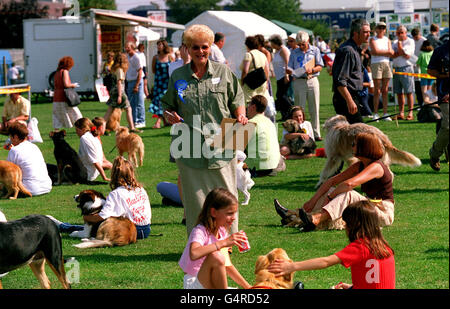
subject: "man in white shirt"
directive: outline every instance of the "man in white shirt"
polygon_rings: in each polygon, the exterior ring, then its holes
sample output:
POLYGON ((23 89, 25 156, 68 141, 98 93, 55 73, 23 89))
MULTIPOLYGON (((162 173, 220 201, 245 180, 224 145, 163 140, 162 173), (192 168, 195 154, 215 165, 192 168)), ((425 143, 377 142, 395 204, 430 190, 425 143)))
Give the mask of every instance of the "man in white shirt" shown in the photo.
POLYGON ((12 63, 11 67, 8 70, 8 79, 9 79, 11 84, 16 84, 19 82, 17 82, 19 78, 19 72, 18 67, 14 64, 16 63, 12 63))
MULTIPOLYGON (((394 51, 393 60, 393 67, 395 72, 414 73, 414 62, 410 59, 414 54, 415 48, 415 44, 413 39, 407 37, 407 30, 405 26, 401 25, 397 28, 396 33, 398 39, 394 42, 392 47, 394 51)), ((405 94, 408 103, 409 111, 406 120, 413 120, 413 113, 412 109, 414 104, 414 77, 405 75, 394 74, 393 81, 393 85, 394 91, 397 95, 399 107, 399 114, 396 119, 405 119, 404 114, 405 94)))
MULTIPOLYGON (((413 39, 415 43, 415 47, 414 56, 419 57, 421 51, 420 51, 422 44, 426 39, 426 38, 421 35, 420 28, 415 28, 411 30, 411 34, 413 39)), ((420 82, 420 78, 418 77, 414 77, 415 88, 415 92, 419 106, 422 106, 423 102, 422 90, 421 89, 420 82)), ((414 73, 422 73, 420 72, 420 68, 418 65, 414 65, 414 73)))
POLYGON ((145 127, 145 100, 143 75, 143 69, 139 58, 135 51, 136 47, 134 43, 128 41, 125 46, 125 50, 128 55, 129 67, 126 75, 127 87, 126 91, 132 108, 132 114, 134 123, 136 128, 141 128, 145 127))
POLYGON ((210 49, 210 54, 209 58, 210 60, 224 64, 228 63, 222 51, 223 48, 225 44, 225 36, 222 32, 218 32, 216 33, 215 34, 214 42, 212 45, 210 49))

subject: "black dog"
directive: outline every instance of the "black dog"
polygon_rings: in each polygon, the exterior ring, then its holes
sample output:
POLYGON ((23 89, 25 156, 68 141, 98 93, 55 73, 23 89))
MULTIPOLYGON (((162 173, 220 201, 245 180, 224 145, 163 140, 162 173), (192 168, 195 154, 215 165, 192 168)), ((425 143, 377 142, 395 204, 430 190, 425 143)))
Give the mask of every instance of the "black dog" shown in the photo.
POLYGON ((81 161, 77 153, 65 140, 66 130, 62 130, 60 131, 54 131, 50 132, 50 138, 53 140, 55 148, 54 149, 54 154, 57 164, 57 179, 56 184, 61 185, 63 178, 63 176, 71 182, 75 184, 77 183, 88 184, 88 173, 86 168, 81 161))
POLYGON ((33 272, 43 288, 50 289, 50 283, 45 271, 45 260, 66 290, 71 287, 67 280, 64 266, 61 237, 57 226, 50 219, 45 216, 39 215, 30 215, 18 220, 9 222, 0 222, 0 274, 4 274, 25 265, 29 264, 33 272))

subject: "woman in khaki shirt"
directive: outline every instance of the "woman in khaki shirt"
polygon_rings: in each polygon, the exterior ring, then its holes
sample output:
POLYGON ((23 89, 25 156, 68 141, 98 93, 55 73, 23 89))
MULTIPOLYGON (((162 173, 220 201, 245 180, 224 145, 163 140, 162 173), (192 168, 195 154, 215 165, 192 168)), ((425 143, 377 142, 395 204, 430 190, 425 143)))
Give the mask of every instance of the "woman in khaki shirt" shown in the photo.
MULTIPOLYGON (((171 132, 173 139, 171 146, 171 154, 175 158, 180 174, 182 194, 182 200, 186 213, 186 226, 188 235, 196 224, 198 216, 202 208, 206 196, 213 188, 224 187, 238 197, 235 172, 236 168, 236 160, 233 153, 221 152, 211 156, 206 149, 205 139, 214 133, 206 132, 205 128, 218 127, 224 118, 236 118, 242 125, 248 122, 246 115, 243 93, 238 79, 226 65, 209 61, 210 48, 214 40, 214 34, 210 28, 204 25, 193 25, 184 32, 183 40, 193 61, 175 70, 170 77, 168 89, 165 95, 161 100, 165 118, 171 124, 178 124, 173 126, 171 132)), ((236 218, 231 229, 233 233, 238 231, 236 218)))

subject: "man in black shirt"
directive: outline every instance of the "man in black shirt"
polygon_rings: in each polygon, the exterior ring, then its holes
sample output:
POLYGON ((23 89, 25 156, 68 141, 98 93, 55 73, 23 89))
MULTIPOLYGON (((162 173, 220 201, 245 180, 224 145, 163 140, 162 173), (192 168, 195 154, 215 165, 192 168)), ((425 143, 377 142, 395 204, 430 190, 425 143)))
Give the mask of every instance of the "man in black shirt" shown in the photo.
POLYGON ((450 85, 449 70, 450 70, 449 41, 446 41, 444 44, 434 50, 433 54, 429 62, 427 73, 437 78, 437 83, 436 87, 438 96, 438 101, 442 114, 441 125, 435 141, 429 151, 430 157, 430 165, 434 170, 439 171, 440 169, 440 156, 447 150, 448 152, 449 136, 449 89, 450 85))
POLYGON ((357 19, 352 21, 350 32, 352 37, 342 44, 337 50, 332 70, 333 80, 333 103, 336 113, 345 116, 350 123, 363 122, 360 112, 360 95, 357 93, 363 89, 363 69, 361 59, 361 53, 360 44, 367 43, 370 36, 370 24, 365 20, 361 19, 357 19))

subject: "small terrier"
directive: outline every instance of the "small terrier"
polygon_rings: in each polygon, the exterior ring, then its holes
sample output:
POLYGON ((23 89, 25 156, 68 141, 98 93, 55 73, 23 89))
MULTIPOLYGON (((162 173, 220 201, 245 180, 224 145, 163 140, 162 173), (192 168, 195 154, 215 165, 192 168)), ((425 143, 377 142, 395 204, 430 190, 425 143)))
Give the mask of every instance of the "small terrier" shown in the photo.
POLYGON ((248 205, 250 199, 250 195, 249 190, 253 187, 255 183, 254 182, 251 178, 251 175, 247 165, 245 162, 246 156, 244 152, 237 150, 239 151, 236 151, 237 160, 238 160, 236 173, 237 181, 237 188, 244 194, 245 198, 241 205, 248 205))

